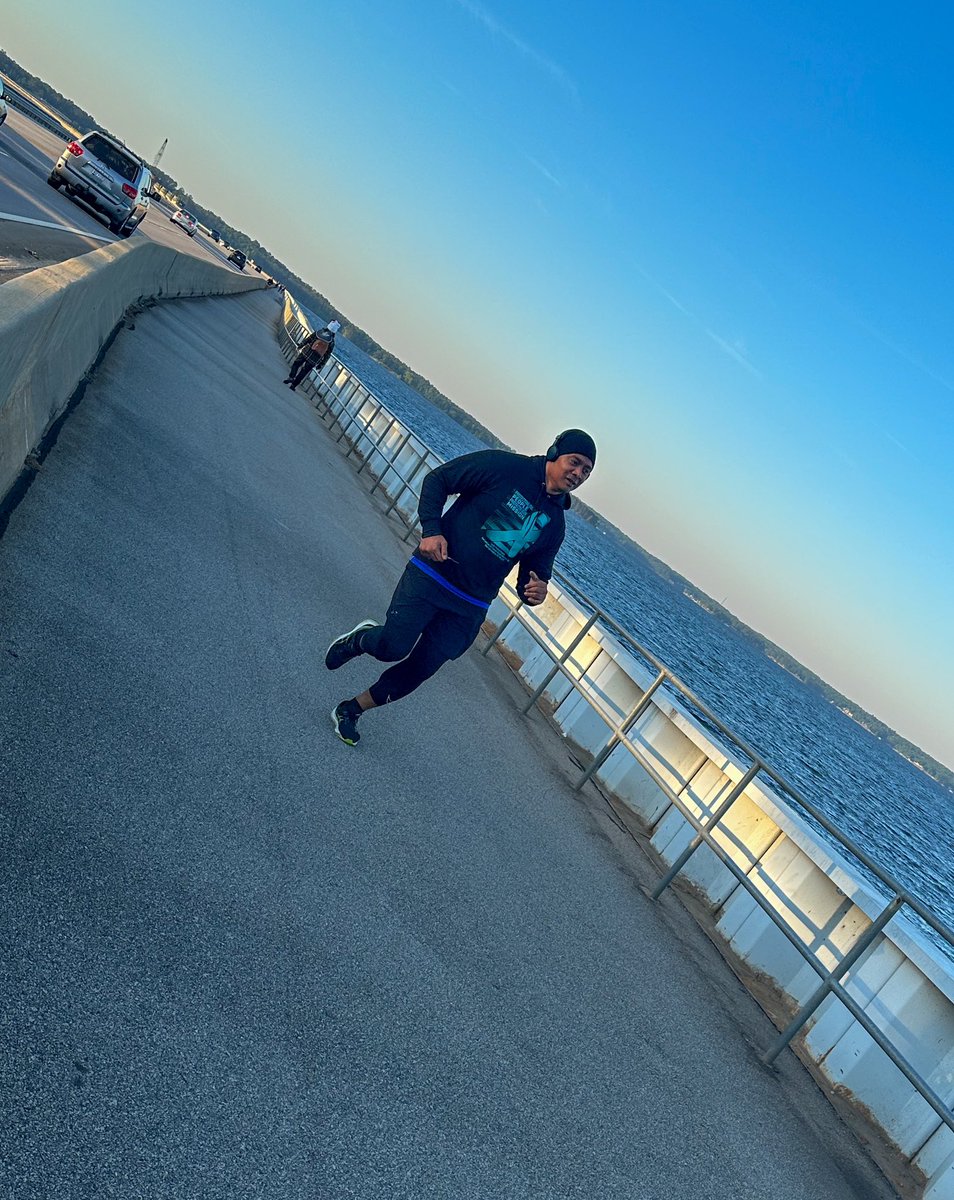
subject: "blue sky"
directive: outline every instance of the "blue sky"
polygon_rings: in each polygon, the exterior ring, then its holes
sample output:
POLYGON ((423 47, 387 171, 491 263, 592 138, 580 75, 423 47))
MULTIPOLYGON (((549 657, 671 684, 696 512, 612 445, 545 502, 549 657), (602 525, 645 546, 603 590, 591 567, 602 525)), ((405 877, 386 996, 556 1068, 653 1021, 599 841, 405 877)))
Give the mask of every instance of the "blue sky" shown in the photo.
POLYGON ((200 200, 270 248, 355 321, 515 447, 537 453, 562 426, 585 424, 601 444, 598 470, 582 495, 645 546, 871 711, 953 767, 954 453, 954 120, 954 84, 947 57, 954 22, 940 4, 893 9, 850 3, 645 5, 355 0, 339 5, 163 3, 130 12, 115 0, 88 0, 80 23, 66 0, 47 0, 40 18, 20 8, 4 16, 3 47, 150 157, 168 136, 164 167, 200 200))

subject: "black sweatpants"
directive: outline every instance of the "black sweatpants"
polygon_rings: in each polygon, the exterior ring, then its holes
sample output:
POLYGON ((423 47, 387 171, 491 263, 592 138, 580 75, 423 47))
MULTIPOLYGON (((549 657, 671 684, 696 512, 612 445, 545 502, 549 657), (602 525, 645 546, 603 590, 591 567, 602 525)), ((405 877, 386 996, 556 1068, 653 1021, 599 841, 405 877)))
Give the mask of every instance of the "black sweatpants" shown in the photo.
POLYGON ((456 597, 409 562, 394 592, 383 625, 362 634, 360 644, 362 651, 381 661, 397 663, 382 674, 369 690, 376 706, 402 699, 436 673, 444 663, 460 657, 475 640, 486 615, 486 610, 456 597))
POLYGON ((316 364, 316 361, 309 355, 298 354, 294 359, 289 370, 289 378, 293 387, 296 387, 316 364))

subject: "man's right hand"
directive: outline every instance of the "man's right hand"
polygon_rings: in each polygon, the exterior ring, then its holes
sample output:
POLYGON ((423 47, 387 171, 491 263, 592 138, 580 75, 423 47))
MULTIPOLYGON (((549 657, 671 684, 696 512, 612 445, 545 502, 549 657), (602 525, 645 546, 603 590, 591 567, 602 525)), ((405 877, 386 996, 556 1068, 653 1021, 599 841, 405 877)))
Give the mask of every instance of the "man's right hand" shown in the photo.
POLYGON ((432 562, 445 562, 448 557, 448 546, 444 535, 421 538, 418 548, 418 554, 423 558, 432 562))

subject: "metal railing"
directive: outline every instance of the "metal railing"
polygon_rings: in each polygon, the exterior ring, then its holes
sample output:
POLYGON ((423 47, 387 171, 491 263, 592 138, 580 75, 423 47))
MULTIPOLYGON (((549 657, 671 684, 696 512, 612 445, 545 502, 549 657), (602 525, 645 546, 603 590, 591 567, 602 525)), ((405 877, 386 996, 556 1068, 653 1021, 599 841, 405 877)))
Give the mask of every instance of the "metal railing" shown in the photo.
POLYGON ((79 131, 70 126, 57 114, 34 98, 16 83, 3 74, 4 100, 11 106, 50 132, 66 139, 77 136, 79 131))
MULTIPOLYGON (((943 1124, 954 1132, 954 1112, 844 987, 844 978, 878 942, 891 920, 907 907, 954 951, 954 931, 942 924, 924 905, 831 822, 820 809, 800 794, 776 769, 727 726, 698 696, 568 577, 555 570, 554 577, 588 616, 568 646, 556 649, 541 619, 528 609, 513 589, 506 587, 509 612, 481 651, 486 655, 515 620, 553 662, 521 711, 528 714, 560 675, 607 726, 607 741, 582 770, 574 788, 578 790, 596 774, 616 748, 623 747, 652 779, 693 830, 695 835, 658 883, 651 896, 657 900, 701 846, 706 846, 759 906, 820 979, 817 987, 761 1058, 770 1065, 810 1019, 828 995, 834 995, 936 1113, 940 1122, 909 1158, 913 1159, 943 1124), (833 967, 828 968, 749 878, 771 846, 752 854, 747 871, 741 868, 718 839, 725 819, 740 796, 760 774, 772 782, 794 809, 807 815, 876 880, 884 892, 884 906, 833 967), (750 764, 704 821, 682 798, 696 774, 674 789, 647 758, 631 736, 652 708, 655 695, 663 686, 683 699, 712 725, 750 764), (587 679, 602 653, 583 666, 573 659, 574 652, 595 628, 609 633, 632 654, 650 664, 656 675, 628 711, 622 712, 587 679)), ((417 537, 417 521, 398 507, 399 499, 414 488, 426 472, 444 461, 402 423, 334 354, 319 374, 311 373, 305 385, 323 419, 339 429, 337 441, 350 440, 347 457, 358 450, 362 434, 372 440, 357 474, 375 473, 375 459, 384 465, 371 488, 372 493, 389 482, 400 485, 386 510, 403 521, 405 542, 417 537), (400 473, 395 464, 410 444, 414 447, 413 468, 400 473), (384 429, 372 436, 373 424, 383 417, 384 429), (388 438, 399 430, 397 445, 388 448, 388 438)), ((279 321, 283 349, 289 356, 309 326, 293 298, 287 297, 286 318, 279 321)))

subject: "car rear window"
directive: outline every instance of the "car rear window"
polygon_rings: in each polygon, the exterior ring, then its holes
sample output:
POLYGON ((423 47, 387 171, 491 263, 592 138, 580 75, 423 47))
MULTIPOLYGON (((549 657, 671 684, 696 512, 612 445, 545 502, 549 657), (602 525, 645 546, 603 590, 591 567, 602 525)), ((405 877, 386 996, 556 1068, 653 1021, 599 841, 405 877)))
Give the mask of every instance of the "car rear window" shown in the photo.
POLYGON ((122 178, 130 182, 135 182, 142 165, 134 158, 127 154, 98 134, 93 134, 85 139, 83 143, 87 151, 93 155, 122 178))

